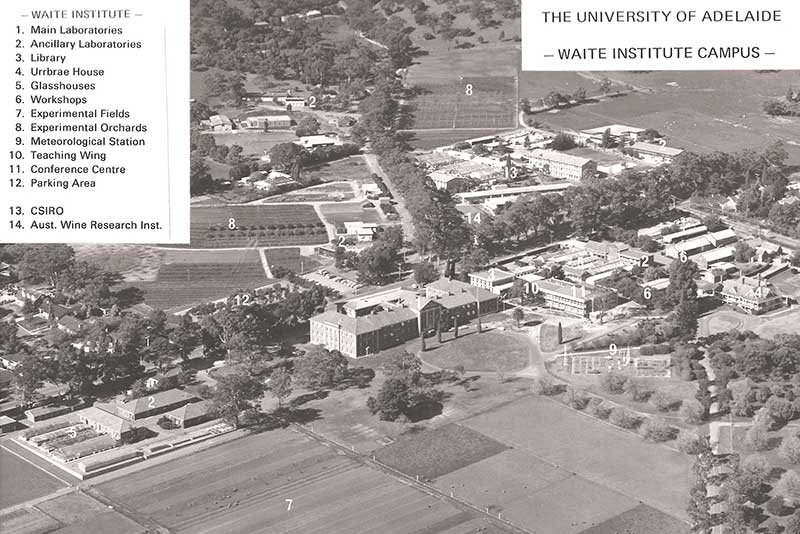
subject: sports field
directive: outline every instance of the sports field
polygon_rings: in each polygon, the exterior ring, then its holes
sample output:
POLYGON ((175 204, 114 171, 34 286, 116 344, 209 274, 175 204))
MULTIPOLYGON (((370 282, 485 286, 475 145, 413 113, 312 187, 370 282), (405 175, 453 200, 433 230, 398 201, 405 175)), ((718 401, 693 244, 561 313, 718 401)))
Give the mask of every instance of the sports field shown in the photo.
POLYGON ((436 533, 464 534, 478 532, 483 520, 418 491, 291 430, 275 430, 231 442, 223 448, 214 448, 172 461, 99 485, 97 489, 110 499, 120 502, 175 532, 198 534, 249 534, 255 532, 282 534, 348 533, 383 534, 436 533))
POLYGON ((327 242, 327 234, 324 225, 320 220, 312 206, 304 204, 276 205, 193 207, 191 211, 191 247, 208 248, 247 248, 261 246, 311 245, 327 242))
POLYGON ((64 483, 28 462, 20 458, 3 446, 0 446, 0 472, 3 481, 0 485, 0 509, 45 496, 59 489, 66 487, 64 483))
POLYGON ((560 521, 565 532, 570 531, 571 511, 585 506, 592 522, 599 523, 632 508, 640 502, 680 520, 685 519, 691 458, 665 447, 646 442, 639 437, 575 412, 564 406, 538 396, 529 396, 460 423, 514 448, 513 453, 506 452, 486 460, 487 464, 475 471, 472 465, 440 479, 439 484, 463 485, 462 491, 477 495, 484 493, 491 499, 500 499, 508 507, 519 506, 521 521, 528 521, 523 503, 534 505, 538 502, 552 512, 548 521, 560 521), (492 489, 495 481, 480 474, 498 471, 522 478, 516 482, 509 482, 499 494, 492 489), (576 505, 559 511, 555 504, 560 498, 576 505), (531 483, 542 487, 536 492, 531 490, 531 483), (606 498, 607 505, 595 506, 606 498))

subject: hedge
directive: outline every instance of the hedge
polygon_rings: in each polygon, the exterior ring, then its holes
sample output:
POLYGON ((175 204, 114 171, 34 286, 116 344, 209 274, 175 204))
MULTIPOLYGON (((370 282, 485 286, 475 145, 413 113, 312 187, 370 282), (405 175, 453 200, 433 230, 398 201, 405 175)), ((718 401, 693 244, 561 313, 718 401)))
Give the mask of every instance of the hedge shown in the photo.
POLYGON ((54 451, 53 455, 61 458, 65 461, 70 461, 99 452, 110 449, 115 448, 117 444, 116 440, 106 435, 103 435, 54 451))
POLYGON ((84 462, 80 462, 79 467, 86 473, 135 458, 143 456, 142 455, 141 451, 130 451, 132 452, 120 453, 106 458, 106 459, 84 462))
POLYGON ((32 428, 22 432, 20 435, 23 439, 28 440, 34 437, 65 428, 67 427, 76 425, 76 423, 67 421, 63 421, 56 423, 52 423, 37 427, 32 428))

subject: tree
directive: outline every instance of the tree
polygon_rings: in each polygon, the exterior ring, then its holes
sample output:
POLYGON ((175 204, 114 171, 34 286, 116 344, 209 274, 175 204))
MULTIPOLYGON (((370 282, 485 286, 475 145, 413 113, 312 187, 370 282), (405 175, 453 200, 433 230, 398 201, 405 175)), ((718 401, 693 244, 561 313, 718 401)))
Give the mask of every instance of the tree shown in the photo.
POLYGON ((273 395, 278 401, 279 408, 282 405, 284 400, 291 396, 292 392, 292 377, 290 372, 283 367, 279 367, 273 371, 268 380, 268 386, 273 395))
POLYGON ((671 440, 676 430, 667 423, 667 422, 660 418, 651 417, 646 419, 642 427, 642 435, 647 439, 651 441, 661 442, 671 440))
POLYGON ((362 251, 358 257, 358 272, 359 280, 367 284, 381 285, 386 283, 392 274, 397 271, 398 265, 397 251, 385 243, 380 241, 375 241, 373 245, 362 251))
POLYGON ((263 383, 258 379, 243 373, 220 376, 214 390, 213 404, 218 413, 238 427, 239 417, 243 411, 254 408, 254 401, 260 399, 264 392, 263 383))
POLYGON ((377 397, 369 397, 367 401, 367 408, 374 414, 379 414, 379 419, 387 421, 394 421, 399 417, 407 412, 409 408, 410 398, 410 388, 406 381, 397 377, 390 377, 384 382, 379 391, 377 397))
POLYGON ((294 380, 305 388, 318 389, 334 387, 345 378, 348 366, 348 359, 337 351, 331 351, 320 347, 316 347, 311 349, 296 360, 294 367, 294 380))
POLYGON ((782 496, 786 503, 792 506, 800 505, 800 475, 795 471, 790 469, 783 474, 775 486, 775 490, 778 495, 782 496))
POLYGON ((782 458, 788 462, 795 464, 800 463, 800 437, 795 435, 791 435, 784 438, 781 443, 779 450, 779 453, 782 458))
POLYGON ((204 157, 196 152, 192 152, 190 159, 190 195, 197 195, 203 194, 212 188, 214 183, 204 157))
POLYGON ((299 122, 297 127, 295 131, 296 136, 300 137, 305 136, 314 135, 318 134, 320 125, 318 121, 314 117, 310 115, 305 115, 299 122))
POLYGON ((421 286, 424 286, 439 279, 440 273, 434 264, 430 262, 422 262, 414 265, 414 279, 417 284, 421 286))
POLYGON ((521 308, 517 307, 515 307, 512 313, 512 317, 516 323, 516 325, 519 329, 520 323, 524 320, 525 316, 524 312, 521 308))
POLYGON ((607 78, 603 78, 600 82, 600 90, 601 90, 603 94, 607 94, 610 90, 612 85, 612 81, 607 78))
POLYGON ((784 529, 783 534, 800 534, 800 509, 797 509, 788 520, 784 529))
POLYGON ((45 282, 54 286, 57 280, 58 275, 74 264, 74 251, 70 246, 59 244, 31 245, 26 247, 24 252, 16 267, 17 273, 21 280, 32 283, 45 282))
POLYGON ((574 138, 570 135, 566 133, 562 132, 554 137, 549 145, 551 149, 561 151, 569 150, 577 146, 574 138))
POLYGON ((14 369, 14 376, 12 381, 14 388, 24 403, 34 400, 37 396, 37 390, 43 387, 45 363, 39 356, 33 355, 25 355, 18 366, 14 369))
POLYGON ((667 393, 658 389, 650 398, 650 401, 658 411, 663 412, 669 411, 672 406, 675 402, 673 398, 667 393))
POLYGON ((302 165, 309 160, 310 156, 309 152, 304 148, 294 143, 279 143, 270 148, 268 155, 271 163, 275 168, 283 170, 291 169, 294 165, 298 164, 302 165))
POLYGON ((680 415, 685 419, 687 423, 694 424, 699 424, 705 419, 705 411, 703 406, 697 400, 691 399, 687 399, 682 402, 680 409, 680 415))
POLYGON ((604 132, 602 137, 601 146, 603 148, 609 148, 613 146, 613 141, 610 128, 607 128, 604 132))
POLYGON ((748 449, 755 451, 765 451, 769 446, 768 428, 763 424, 759 423, 751 426, 747 431, 745 435, 745 443, 748 449))

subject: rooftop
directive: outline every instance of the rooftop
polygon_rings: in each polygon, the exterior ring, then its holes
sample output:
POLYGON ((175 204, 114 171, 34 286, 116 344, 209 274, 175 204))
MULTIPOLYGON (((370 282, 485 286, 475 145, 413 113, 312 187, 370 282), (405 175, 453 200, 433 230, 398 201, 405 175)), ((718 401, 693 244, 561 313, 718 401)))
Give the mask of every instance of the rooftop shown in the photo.
POLYGON ((592 135, 602 135, 606 130, 610 130, 610 134, 614 136, 619 136, 633 133, 634 134, 638 134, 644 132, 644 128, 635 127, 618 124, 612 124, 610 125, 602 126, 590 129, 582 130, 582 133, 592 135))
POLYGON ((112 411, 115 405, 99 404, 86 408, 76 412, 79 416, 82 416, 91 421, 96 422, 112 431, 112 433, 121 434, 125 432, 131 428, 131 424, 126 420, 107 410, 111 409, 112 411))
POLYGON ((178 403, 184 401, 189 402, 196 397, 178 389, 171 389, 142 397, 117 405, 117 408, 134 414, 134 415, 178 403))
POLYGON ((679 149, 657 144, 641 142, 637 142, 631 147, 635 150, 653 153, 664 156, 674 157, 682 153, 684 149, 679 149))
POLYGON ((539 158, 560 163, 577 166, 582 166, 592 161, 591 159, 584 157, 578 156, 563 152, 552 150, 534 149, 530 153, 532 157, 539 158))

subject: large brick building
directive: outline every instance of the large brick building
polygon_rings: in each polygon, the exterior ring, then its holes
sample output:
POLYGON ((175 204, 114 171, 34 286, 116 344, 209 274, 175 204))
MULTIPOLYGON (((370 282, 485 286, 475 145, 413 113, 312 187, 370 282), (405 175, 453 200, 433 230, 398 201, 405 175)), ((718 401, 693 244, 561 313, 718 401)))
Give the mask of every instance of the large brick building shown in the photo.
POLYGON ((328 350, 337 350, 346 356, 356 358, 372 354, 401 344, 419 336, 420 332, 435 332, 440 324, 445 328, 470 321, 480 314, 492 313, 499 310, 499 296, 480 288, 456 281, 442 279, 428 285, 423 292, 400 288, 370 294, 337 304, 337 309, 331 309, 310 319, 310 333, 311 343, 325 346, 328 350))

